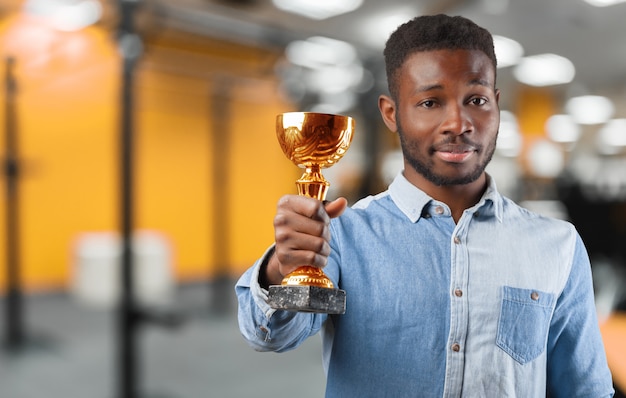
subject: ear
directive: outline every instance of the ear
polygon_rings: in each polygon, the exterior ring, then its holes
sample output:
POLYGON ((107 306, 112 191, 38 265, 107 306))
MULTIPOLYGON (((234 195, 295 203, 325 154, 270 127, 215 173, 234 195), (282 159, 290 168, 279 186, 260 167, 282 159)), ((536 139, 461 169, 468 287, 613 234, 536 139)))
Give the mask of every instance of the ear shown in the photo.
POLYGON ((381 95, 378 102, 379 110, 381 114, 383 121, 389 130, 393 132, 397 132, 396 111, 396 105, 394 100, 390 97, 385 95, 381 95))

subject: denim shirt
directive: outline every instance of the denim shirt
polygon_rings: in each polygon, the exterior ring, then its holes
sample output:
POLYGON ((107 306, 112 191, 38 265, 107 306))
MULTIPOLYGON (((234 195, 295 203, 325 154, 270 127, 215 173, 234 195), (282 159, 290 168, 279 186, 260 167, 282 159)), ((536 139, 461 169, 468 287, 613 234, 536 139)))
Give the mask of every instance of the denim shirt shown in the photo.
POLYGON ((239 304, 239 325, 243 336, 255 350, 280 352, 295 348, 308 337, 322 331, 323 360, 327 378, 326 397, 333 397, 611 397, 613 389, 596 315, 589 259, 579 235, 570 223, 541 216, 522 208, 499 194, 493 179, 479 203, 465 211, 456 224, 447 205, 432 199, 399 174, 386 192, 361 200, 331 222, 331 252, 325 272, 347 294, 345 315, 332 315, 275 311, 266 304, 267 292, 258 285, 259 266, 271 255, 273 247, 241 277, 236 287, 239 304))

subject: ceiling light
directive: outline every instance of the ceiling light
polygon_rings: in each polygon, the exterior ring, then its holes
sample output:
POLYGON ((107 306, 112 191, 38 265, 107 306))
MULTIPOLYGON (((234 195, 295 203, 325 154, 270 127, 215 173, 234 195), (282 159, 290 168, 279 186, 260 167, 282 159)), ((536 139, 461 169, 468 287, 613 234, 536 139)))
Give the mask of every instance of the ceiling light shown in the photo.
POLYGON ((533 86, 548 86, 568 83, 572 81, 575 75, 575 68, 572 62, 567 58, 554 54, 549 53, 525 57, 522 58, 519 64, 513 71, 515 78, 522 83, 533 86))
POLYGON ((626 2, 626 0, 583 0, 587 3, 593 6, 598 7, 604 7, 626 2))
POLYGON ((99 20, 102 14, 102 7, 99 1, 95 0, 67 1, 69 0, 27 0, 24 5, 25 11, 30 14, 40 16, 49 19, 51 25, 56 29, 63 31, 77 31, 95 23, 99 20))
POLYGON ((503 68, 517 64, 523 55, 524 50, 520 43, 512 39, 503 36, 495 35, 493 37, 498 69, 499 68, 503 68))
POLYGON ((605 123, 614 115, 614 106, 611 100, 606 97, 594 95, 584 95, 586 96, 573 97, 568 100, 565 106, 567 112, 577 123, 589 125, 605 123))
POLYGON ((335 16, 353 11, 360 7, 363 1, 364 0, 343 0, 339 1, 335 0, 273 0, 273 4, 278 8, 284 11, 303 16, 311 19, 320 20, 326 19, 335 16))
POLYGON ((313 92, 337 95, 345 91, 354 91, 359 89, 364 77, 364 70, 355 48, 349 43, 316 35, 306 40, 299 40, 289 43, 285 50, 285 56, 290 63, 300 67, 303 72, 297 79, 309 90, 313 92))
POLYGON ((602 153, 607 154, 614 154, 619 153, 622 149, 626 147, 626 119, 621 118, 619 119, 613 119, 607 122, 600 130, 597 137, 599 147, 602 153))
POLYGON ((417 5, 412 4, 408 6, 389 8, 372 16, 364 18, 358 22, 358 30, 359 36, 369 45, 373 48, 383 48, 391 33, 395 31, 399 26, 422 13, 417 5))
POLYGON ((545 126, 548 137, 555 142, 564 143, 572 143, 577 142, 581 134, 581 130, 580 125, 576 123, 570 115, 559 114, 557 115, 551 115, 546 122, 546 126, 545 126))
POLYGON ((355 64, 347 66, 330 66, 313 70, 309 75, 307 82, 309 88, 316 92, 332 93, 337 94, 350 89, 358 85, 363 75, 363 69, 361 65, 355 64))
POLYGON ((541 139, 534 142, 529 149, 528 154, 527 153, 529 167, 533 174, 539 177, 546 178, 554 178, 558 176, 563 169, 564 165, 564 156, 560 148, 555 144, 545 139, 541 139))
POLYGON ((357 61, 357 53, 354 47, 349 43, 329 38, 319 36, 315 36, 307 39, 294 41, 288 44, 285 51, 286 58, 293 64, 310 68, 317 68, 338 65, 348 65, 357 61))

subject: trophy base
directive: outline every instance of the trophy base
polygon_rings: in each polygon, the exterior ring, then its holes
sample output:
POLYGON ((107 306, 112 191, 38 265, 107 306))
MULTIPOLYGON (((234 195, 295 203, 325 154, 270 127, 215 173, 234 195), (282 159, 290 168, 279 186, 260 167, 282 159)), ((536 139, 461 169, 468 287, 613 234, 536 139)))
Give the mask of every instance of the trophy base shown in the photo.
POLYGON ((268 302, 272 308, 290 311, 319 313, 334 314, 344 314, 346 309, 346 291, 332 288, 326 288, 314 286, 305 286, 273 285, 269 287, 268 302))

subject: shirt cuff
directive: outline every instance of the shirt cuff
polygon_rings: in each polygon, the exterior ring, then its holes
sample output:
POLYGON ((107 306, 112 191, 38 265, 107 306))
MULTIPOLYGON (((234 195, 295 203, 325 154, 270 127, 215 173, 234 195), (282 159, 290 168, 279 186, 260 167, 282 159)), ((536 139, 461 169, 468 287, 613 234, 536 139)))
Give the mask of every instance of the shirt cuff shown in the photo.
POLYGON ((276 311, 276 309, 270 307, 268 303, 268 290, 261 287, 259 280, 259 273, 263 264, 267 263, 272 255, 273 255, 275 246, 273 244, 257 262, 253 268, 250 283, 250 289, 253 299, 258 307, 265 315, 269 319, 276 311))

